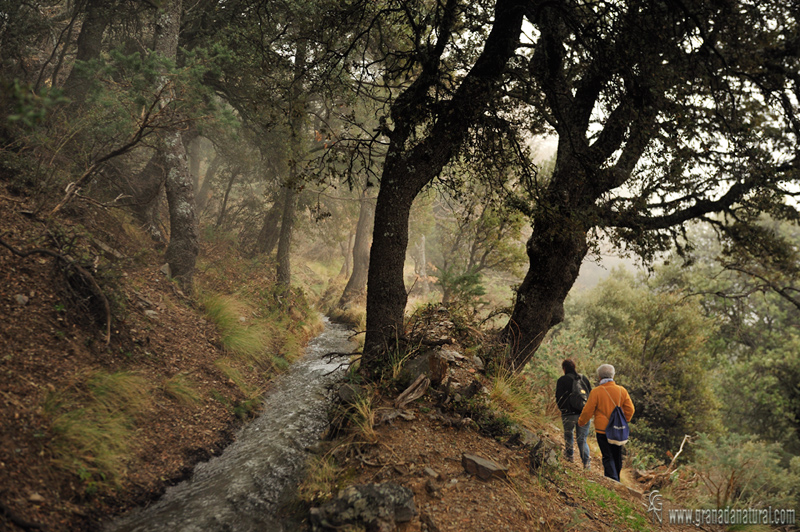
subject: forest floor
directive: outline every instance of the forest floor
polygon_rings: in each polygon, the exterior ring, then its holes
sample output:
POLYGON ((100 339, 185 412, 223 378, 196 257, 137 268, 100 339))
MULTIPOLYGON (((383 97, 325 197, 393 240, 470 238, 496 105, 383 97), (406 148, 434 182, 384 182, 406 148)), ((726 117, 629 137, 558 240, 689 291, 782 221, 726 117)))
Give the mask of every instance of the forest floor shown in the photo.
MULTIPOLYGON (((88 312, 77 304, 88 299, 84 289, 69 289, 56 257, 37 253, 23 258, 0 246, 0 485, 0 530, 21 530, 38 525, 50 531, 96 530, 98 519, 153 498, 190 473, 195 464, 221 452, 243 422, 240 406, 248 399, 237 384, 220 369, 219 361, 223 354, 217 330, 160 270, 159 255, 136 231, 102 209, 71 208, 55 223, 46 224, 29 214, 35 207, 31 201, 0 187, 0 238, 20 252, 38 248, 58 251, 69 259, 96 265, 114 275, 103 279, 104 286, 113 286, 112 308, 114 313, 108 346, 105 337, 105 314, 90 296, 88 312), (94 441, 76 435, 76 425, 96 432, 94 441)), ((251 375, 251 386, 264 390, 269 384, 259 376, 251 375)))
MULTIPOLYGON (((249 399, 218 363, 223 354, 218 331, 161 271, 152 244, 115 216, 99 209, 70 208, 57 224, 45 224, 29 214, 36 206, 5 188, 0 188, 0 238, 16 250, 53 249, 70 261, 97 266, 97 272, 115 272, 103 280, 104 286, 113 286, 113 320, 107 345, 104 314, 79 283, 69 290, 59 259, 38 252, 23 258, 0 247, 0 530, 97 531, 102 520, 157 497, 166 487, 186 477, 195 464, 221 452, 245 420, 238 407, 249 399), (123 392, 122 403, 104 395, 104 382, 115 375, 137 390, 123 392), (74 436, 71 424, 95 424, 96 440, 87 442, 74 436), (179 383, 191 382, 191 393, 181 395, 179 383), (148 401, 133 402, 134 392, 148 396, 148 401), (117 414, 129 416, 113 426, 117 414), (88 310, 76 304, 89 299, 88 310)), ((395 482, 413 489, 418 516, 399 528, 404 531, 647 530, 679 528, 651 524, 639 488, 629 479, 619 485, 602 477, 598 451, 594 448, 592 472, 565 462, 545 473, 530 473, 528 451, 463 426, 441 413, 430 394, 406 407, 413 420, 398 419, 377 425, 373 436, 339 457, 351 483, 395 482), (481 481, 465 472, 460 460, 465 452, 490 459, 508 468, 507 480, 481 481)), ((459 364, 450 369, 453 385, 484 377, 467 365, 459 364)), ((561 446, 560 428, 556 420, 536 430, 561 446)), ((391 397, 375 398, 376 414, 391 409, 391 397)), ((265 391, 270 384, 254 376, 253 386, 265 391)), ((325 444, 334 447, 344 439, 325 444)))
MULTIPOLYGON (((537 426, 528 428, 551 447, 559 450, 558 465, 531 468, 531 448, 509 438, 489 435, 468 420, 442 405, 442 394, 432 391, 398 411, 395 398, 383 392, 373 395, 374 433, 365 434, 359 427, 324 444, 320 451, 336 458, 338 468, 347 479, 346 485, 391 482, 413 490, 417 515, 409 522, 398 525, 399 532, 590 531, 698 530, 694 527, 667 523, 669 507, 678 505, 663 499, 662 523, 657 523, 647 510, 649 486, 637 482, 629 468, 623 470, 622 484, 604 477, 599 450, 592 434, 589 441, 591 449, 591 470, 585 470, 579 460, 568 462, 561 456, 564 443, 560 419, 546 420, 537 426), (467 471, 461 460, 465 453, 489 460, 506 469, 504 477, 482 480, 467 471)), ((484 385, 481 394, 487 397, 490 380, 464 358, 450 365, 446 382, 436 388, 453 393, 465 390, 476 380, 484 385)))

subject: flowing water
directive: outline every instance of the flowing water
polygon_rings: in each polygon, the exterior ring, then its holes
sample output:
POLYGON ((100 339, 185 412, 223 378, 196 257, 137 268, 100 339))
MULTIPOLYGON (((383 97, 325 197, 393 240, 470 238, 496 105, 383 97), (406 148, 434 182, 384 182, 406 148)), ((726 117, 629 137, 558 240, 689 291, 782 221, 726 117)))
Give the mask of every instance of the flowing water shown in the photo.
POLYGON ((306 448, 317 441, 326 427, 330 385, 343 375, 337 370, 342 358, 332 360, 324 355, 331 352, 350 352, 353 348, 349 340, 350 334, 346 328, 326 321, 324 332, 310 343, 303 358, 277 379, 266 396, 262 415, 240 431, 235 440, 221 455, 196 466, 191 478, 168 489, 159 501, 110 523, 107 532, 159 531, 182 532, 214 532, 218 531, 255 532, 280 532, 292 527, 281 522, 275 515, 278 508, 293 491, 307 456, 306 448))

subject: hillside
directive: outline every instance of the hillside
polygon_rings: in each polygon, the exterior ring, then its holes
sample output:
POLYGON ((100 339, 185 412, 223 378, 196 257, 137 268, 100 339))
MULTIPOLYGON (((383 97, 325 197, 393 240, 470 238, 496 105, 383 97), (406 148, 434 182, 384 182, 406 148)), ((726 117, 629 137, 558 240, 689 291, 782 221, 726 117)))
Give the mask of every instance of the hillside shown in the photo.
MULTIPOLYGON (((0 247, 1 301, 0 342, 3 347, 0 376, 0 530, 17 530, 36 523, 47 530, 94 530, 99 519, 155 497, 168 486, 189 474, 194 464, 220 452, 246 418, 251 416, 277 365, 254 364, 234 355, 216 325, 206 318, 198 301, 182 293, 160 270, 159 253, 120 213, 82 206, 71 207, 62 218, 46 222, 30 214, 36 205, 4 188, 0 192, 0 238, 20 253, 42 248, 90 271, 109 300, 112 318, 109 338, 106 343, 105 310, 97 293, 86 287, 84 278, 57 256, 36 252, 24 258, 0 247)), ((229 281, 208 265, 227 251, 204 244, 205 272, 198 283, 208 291, 228 289, 229 281)), ((305 341, 318 326, 316 317, 307 322, 296 314, 281 341, 305 341)), ((255 283, 265 282, 266 273, 249 272, 255 283)))
MULTIPOLYGON (((232 360, 219 328, 205 317, 198 301, 185 295, 160 271, 157 252, 121 214, 83 206, 72 207, 60 220, 47 223, 29 214, 33 207, 25 197, 2 190, 2 240, 20 253, 43 248, 86 266, 109 299, 112 317, 109 341, 106 345, 105 315, 95 293, 73 280, 76 274, 55 255, 37 252, 23 258, 4 248, 0 253, 3 317, 0 330, 3 345, 0 460, 0 522, 4 531, 41 528, 56 531, 96 530, 103 519, 158 496, 168 486, 189 474, 194 464, 220 452, 246 418, 256 412, 259 394, 268 391, 270 373, 250 363, 233 370, 221 362, 232 360)), ((651 526, 638 490, 604 480, 595 447, 592 473, 562 462, 531 472, 529 449, 508 439, 503 420, 487 433, 489 418, 477 421, 444 405, 473 382, 480 382, 479 399, 494 385, 479 368, 459 357, 450 367, 447 383, 402 408, 402 415, 391 405, 397 382, 371 389, 368 424, 355 431, 345 422, 335 437, 319 444, 319 457, 335 457, 335 473, 320 485, 316 468, 300 489, 307 506, 322 504, 338 488, 357 483, 394 482, 412 489, 419 514, 400 530, 648 530, 651 526), (481 481, 464 471, 461 460, 464 453, 490 459, 508 468, 506 480, 481 481)), ((206 242, 200 284, 205 290, 236 291, 236 271, 212 274, 213 266, 227 251, 206 242)), ((542 424, 528 428, 560 447, 558 420, 544 415, 542 424)), ((301 326, 296 334, 307 339, 314 326, 301 326)), ((257 283, 269 284, 270 279, 254 276, 257 283)))
MULTIPOLYGON (((534 411, 539 400, 520 392, 525 380, 509 376, 487 376, 481 364, 464 355, 456 342, 444 348, 422 349, 423 355, 406 361, 406 367, 419 368, 430 376, 430 368, 419 360, 442 353, 449 360, 441 384, 427 388, 421 397, 404 405, 402 389, 419 369, 397 371, 394 379, 384 379, 377 385, 344 384, 340 393, 343 403, 334 419, 333 436, 316 448, 308 479, 300 486, 300 497, 310 506, 320 505, 348 486, 381 483, 397 484, 412 490, 417 514, 408 522, 398 524, 397 530, 431 532, 569 530, 685 530, 697 528, 653 523, 643 493, 651 489, 633 480, 630 469, 624 470, 622 485, 603 477, 599 449, 591 436, 592 466, 590 471, 560 458, 564 443, 559 419, 551 413, 534 411), (491 461, 504 470, 486 481, 465 465, 465 454, 491 461), (528 405, 519 403, 524 398, 533 399, 528 405)), ((663 516, 665 520, 671 503, 665 499, 663 516)), ((449 323, 440 309, 437 318, 449 323)))

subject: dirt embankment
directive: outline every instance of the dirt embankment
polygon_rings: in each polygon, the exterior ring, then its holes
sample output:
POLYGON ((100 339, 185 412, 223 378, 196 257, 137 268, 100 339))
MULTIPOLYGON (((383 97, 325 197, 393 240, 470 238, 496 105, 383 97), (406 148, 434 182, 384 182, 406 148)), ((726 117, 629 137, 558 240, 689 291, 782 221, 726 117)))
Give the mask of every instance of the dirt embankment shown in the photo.
MULTIPOLYGON (((51 531, 95 529, 98 518, 154 496, 189 472, 193 464, 221 451, 241 423, 237 408, 247 400, 241 389, 216 363, 223 355, 215 327, 204 318, 192 300, 184 296, 160 270, 160 253, 118 214, 78 205, 67 209, 62 218, 45 222, 30 215, 34 203, 3 188, 0 192, 0 238, 17 251, 26 252, 36 248, 52 251, 67 260, 38 252, 23 258, 0 246, 0 505, 0 529, 17 530, 36 523, 51 531), (99 283, 110 304, 112 318, 108 344, 103 305, 70 262, 84 267, 99 283)), ((264 389, 268 383, 252 374, 250 386, 264 389)))

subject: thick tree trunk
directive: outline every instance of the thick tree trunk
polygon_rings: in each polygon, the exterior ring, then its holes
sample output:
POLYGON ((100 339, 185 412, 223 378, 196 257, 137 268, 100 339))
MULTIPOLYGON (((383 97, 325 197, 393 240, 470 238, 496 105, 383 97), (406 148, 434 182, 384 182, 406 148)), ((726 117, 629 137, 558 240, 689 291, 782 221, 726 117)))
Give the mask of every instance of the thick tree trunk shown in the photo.
POLYGON ((511 348, 511 355, 506 363, 511 369, 520 370, 528 362, 538 348, 549 329, 563 321, 564 315, 563 303, 578 276, 581 264, 588 250, 585 231, 579 228, 569 229, 564 226, 556 226, 542 227, 543 222, 537 222, 534 227, 534 231, 527 244, 527 252, 530 263, 529 269, 517 292, 516 302, 509 321, 503 332, 504 338, 511 348))
MULTIPOLYGON (((407 296, 403 278, 403 267, 408 241, 408 221, 411 205, 422 188, 440 173, 462 143, 467 132, 495 94, 500 79, 519 42, 523 16, 523 6, 515 0, 497 0, 495 7, 495 21, 479 58, 449 101, 440 103, 436 121, 427 136, 409 149, 407 141, 418 132, 419 107, 424 107, 430 96, 430 90, 439 78, 439 64, 429 57, 423 71, 410 87, 395 101, 392 110, 395 128, 390 135, 390 143, 383 170, 376 208, 373 242, 371 251, 367 295, 367 326, 362 364, 368 372, 382 361, 382 355, 402 333, 407 296)), ((447 40, 452 28, 446 25, 440 29, 440 39, 447 40)), ((437 50, 444 50, 443 43, 437 43, 437 50)))
POLYGON ((291 268, 290 255, 297 204, 299 199, 298 183, 300 179, 299 161, 303 158, 302 139, 306 110, 306 103, 303 98, 302 89, 302 80, 306 66, 307 50, 307 42, 301 39, 297 44, 295 58, 293 82, 289 104, 290 138, 289 139, 292 157, 289 180, 284 188, 284 200, 277 254, 277 283, 289 288, 291 281, 291 268))
POLYGON ((169 264, 171 276, 176 279, 185 291, 191 291, 196 260, 199 251, 198 236, 198 228, 195 210, 192 179, 189 173, 185 149, 179 131, 166 135, 164 150, 160 152, 160 157, 168 171, 165 185, 170 217, 170 239, 164 257, 169 264))
MULTIPOLYGON (((163 144, 159 153, 159 159, 166 173, 166 190, 170 216, 170 240, 165 254, 172 276, 177 279, 185 291, 191 291, 196 259, 199 251, 198 238, 198 228, 192 182, 192 178, 189 172, 185 146, 180 132, 174 131, 163 134, 163 144)), ((162 8, 157 15, 155 37, 155 51, 173 60, 176 58, 182 9, 182 0, 167 0, 162 4, 162 8)), ((159 83, 166 83, 166 79, 161 79, 159 83)), ((169 104, 169 95, 165 103, 169 104)))
MULTIPOLYGON (((77 42, 76 62, 84 62, 101 57, 103 36, 111 18, 115 3, 108 0, 86 0, 85 15, 77 42)), ((63 85, 64 94, 76 104, 82 103, 85 98, 89 85, 89 79, 82 73, 80 68, 73 67, 63 85)))
POLYGON ((264 221, 258 237, 254 250, 256 254, 270 254, 277 244, 280 237, 280 221, 282 213, 282 202, 276 200, 271 207, 265 214, 264 221))
POLYGON ((369 264, 371 237, 375 215, 375 207, 373 198, 369 198, 365 189, 360 200, 360 208, 353 248, 353 268, 352 273, 337 305, 338 309, 344 309, 352 302, 363 296, 366 288, 369 264))
MULTIPOLYGON (((404 312, 407 301, 407 294, 403 276, 403 272, 408 240, 408 220, 412 203, 422 186, 413 186, 404 176, 405 165, 394 163, 391 156, 386 161, 376 205, 372 247, 370 253, 367 292, 367 329, 362 364, 368 368, 380 362, 379 356, 393 347, 399 337, 403 335, 404 312)), ((421 168, 417 167, 418 176, 422 175, 421 168)), ((435 174, 428 179, 423 179, 426 184, 435 174)))
POLYGON ((284 190, 283 211, 277 253, 277 283, 287 287, 291 285, 291 268, 290 251, 292 240, 296 209, 298 201, 299 195, 298 191, 292 186, 285 186, 284 190))
POLYGON ((345 277, 349 279, 352 269, 352 250, 353 250, 355 234, 350 232, 346 241, 340 243, 340 247, 343 257, 343 264, 337 277, 345 277))

